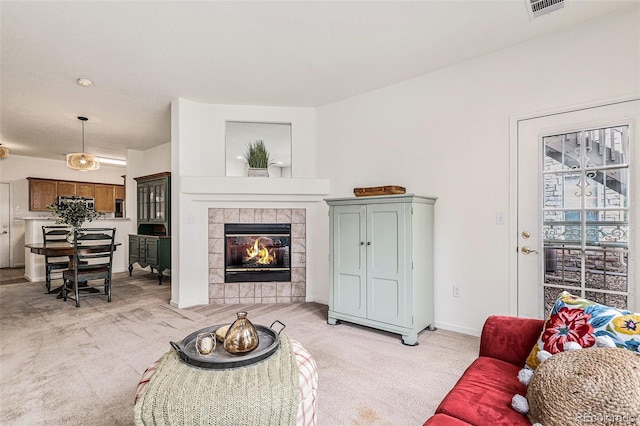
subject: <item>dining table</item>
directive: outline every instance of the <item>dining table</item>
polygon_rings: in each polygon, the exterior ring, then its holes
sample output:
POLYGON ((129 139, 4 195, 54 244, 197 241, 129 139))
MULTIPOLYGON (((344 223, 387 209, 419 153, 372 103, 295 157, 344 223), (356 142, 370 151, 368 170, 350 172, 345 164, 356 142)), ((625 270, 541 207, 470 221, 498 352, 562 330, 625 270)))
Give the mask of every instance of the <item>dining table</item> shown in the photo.
MULTIPOLYGON (((68 256, 69 260, 69 269, 73 269, 74 265, 73 261, 74 257, 74 244, 69 242, 61 241, 60 242, 36 243, 25 244, 25 247, 30 249, 31 253, 42 255, 59 257, 68 256)), ((104 250, 104 243, 99 243, 95 244, 84 244, 78 247, 78 253, 87 254, 95 252, 99 252, 104 250)), ((54 289, 51 289, 48 293, 61 293, 62 285, 54 289)), ((114 245, 114 251, 123 243, 117 242, 114 245)), ((60 294, 58 296, 60 299, 60 294)))

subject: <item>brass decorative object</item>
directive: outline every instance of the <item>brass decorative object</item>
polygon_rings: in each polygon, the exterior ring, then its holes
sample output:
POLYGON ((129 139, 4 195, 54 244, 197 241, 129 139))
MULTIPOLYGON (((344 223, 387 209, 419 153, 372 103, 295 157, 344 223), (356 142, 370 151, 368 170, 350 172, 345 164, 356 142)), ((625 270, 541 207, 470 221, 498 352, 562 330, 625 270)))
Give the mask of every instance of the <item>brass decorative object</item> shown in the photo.
POLYGON ((228 325, 223 325, 217 328, 215 332, 216 337, 218 341, 223 342, 224 342, 226 334, 230 328, 230 324, 226 324, 228 325))
POLYGON ((233 354, 243 354, 251 351, 258 347, 259 339, 257 331, 254 325, 247 318, 247 312, 237 312, 237 318, 229 328, 225 336, 223 346, 226 351, 233 354))

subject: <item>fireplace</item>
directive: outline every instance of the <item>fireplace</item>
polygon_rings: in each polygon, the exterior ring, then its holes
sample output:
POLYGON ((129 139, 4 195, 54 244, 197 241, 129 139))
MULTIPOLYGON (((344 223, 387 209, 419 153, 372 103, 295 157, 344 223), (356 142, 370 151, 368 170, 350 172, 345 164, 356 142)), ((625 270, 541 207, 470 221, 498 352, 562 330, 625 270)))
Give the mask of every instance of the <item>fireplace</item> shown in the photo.
POLYGON ((291 224, 273 223, 225 223, 224 228, 225 260, 224 283, 249 282, 291 282, 291 224))
MULTIPOLYGON (((264 304, 277 303, 298 303, 306 301, 306 208, 232 208, 209 208, 208 214, 209 218, 209 241, 208 245, 209 269, 209 303, 216 304, 260 303, 264 304), (290 227, 290 281, 248 281, 230 282, 226 281, 226 250, 225 225, 258 225, 285 224, 290 227)), ((256 233, 250 230, 250 234, 256 233)))

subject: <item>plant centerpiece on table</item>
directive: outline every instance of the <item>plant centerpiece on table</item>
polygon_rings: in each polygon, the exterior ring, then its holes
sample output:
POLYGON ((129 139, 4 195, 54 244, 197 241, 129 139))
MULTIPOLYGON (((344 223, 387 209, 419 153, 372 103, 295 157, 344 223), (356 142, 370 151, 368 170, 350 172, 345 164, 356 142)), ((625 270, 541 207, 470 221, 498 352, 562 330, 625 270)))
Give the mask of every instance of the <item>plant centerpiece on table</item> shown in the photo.
POLYGON ((263 140, 256 140, 256 141, 248 144, 244 156, 249 166, 248 176, 263 176, 268 177, 268 167, 270 164, 270 155, 263 140))
MULTIPOLYGON (((80 228, 85 221, 91 222, 95 219, 103 217, 105 215, 88 207, 83 200, 68 200, 64 201, 61 201, 47 207, 48 210, 52 211, 56 220, 55 224, 66 224, 71 226, 74 231, 80 228)), ((70 237, 72 240, 73 236, 73 232, 72 230, 70 237)))

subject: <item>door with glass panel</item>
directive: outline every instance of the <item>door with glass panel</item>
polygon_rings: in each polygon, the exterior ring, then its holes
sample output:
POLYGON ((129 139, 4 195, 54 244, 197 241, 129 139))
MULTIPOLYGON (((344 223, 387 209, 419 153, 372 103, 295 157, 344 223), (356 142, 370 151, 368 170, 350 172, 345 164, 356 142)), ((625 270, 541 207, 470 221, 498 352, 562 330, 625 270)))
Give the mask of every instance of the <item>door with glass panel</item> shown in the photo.
POLYGON ((635 283, 638 279, 637 243, 638 175, 633 168, 638 162, 637 136, 638 100, 519 121, 518 129, 518 316, 543 317, 549 312, 559 292, 564 290, 600 303, 621 308, 636 308, 635 283))

